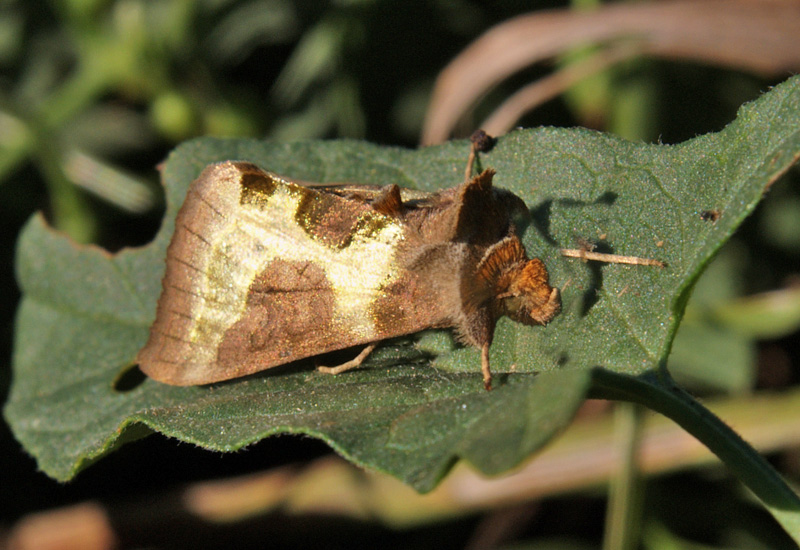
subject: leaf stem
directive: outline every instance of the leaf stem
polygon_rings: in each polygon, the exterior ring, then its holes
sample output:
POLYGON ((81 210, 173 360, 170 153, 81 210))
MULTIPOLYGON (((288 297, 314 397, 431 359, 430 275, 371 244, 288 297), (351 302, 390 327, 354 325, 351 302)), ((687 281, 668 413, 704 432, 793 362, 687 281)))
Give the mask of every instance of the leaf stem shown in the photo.
POLYGON ((752 447, 719 418, 671 380, 669 376, 649 374, 637 377, 615 373, 601 369, 595 369, 590 397, 625 401, 642 404, 670 418, 705 445, 727 465, 732 471, 764 504, 773 516, 796 542, 800 543, 800 499, 766 460, 752 447))

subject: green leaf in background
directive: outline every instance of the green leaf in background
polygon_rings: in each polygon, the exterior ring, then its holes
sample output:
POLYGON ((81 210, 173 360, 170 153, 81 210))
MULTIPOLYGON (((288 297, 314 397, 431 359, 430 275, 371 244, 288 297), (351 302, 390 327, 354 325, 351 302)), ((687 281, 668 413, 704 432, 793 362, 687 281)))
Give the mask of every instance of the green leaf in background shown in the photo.
POLYGON ((675 336, 668 361, 669 372, 677 382, 693 391, 722 391, 728 393, 744 393, 752 390, 756 375, 756 340, 736 332, 728 326, 715 321, 707 312, 733 303, 742 292, 743 275, 748 259, 730 243, 714 258, 696 284, 679 328, 675 336))
POLYGON ((663 365, 693 282, 716 251, 757 203, 767 187, 797 159, 800 149, 800 79, 794 78, 741 109, 738 119, 722 131, 676 146, 638 144, 586 130, 541 129, 517 131, 502 138, 493 152, 481 157, 480 164, 497 169, 496 184, 520 195, 531 209, 532 219, 523 236, 528 252, 544 259, 554 284, 563 288, 563 312, 547 327, 526 327, 507 320, 500 321, 492 350, 497 389, 489 394, 482 389, 478 353, 428 336, 441 352, 431 359, 430 346, 415 347, 413 337, 387 343, 362 369, 334 377, 316 373, 312 363, 271 370, 245 379, 205 387, 173 388, 148 379, 131 388, 115 389, 115 383, 146 340, 160 290, 164 256, 176 212, 190 183, 208 163, 230 159, 248 160, 283 175, 307 181, 345 181, 406 186, 429 190, 456 185, 462 177, 468 145, 461 141, 411 152, 349 141, 289 143, 202 139, 178 147, 163 169, 168 205, 164 225, 152 245, 111 255, 92 247, 80 247, 48 229, 40 216, 31 220, 20 238, 16 268, 24 296, 17 318, 13 384, 5 413, 14 433, 46 473, 62 481, 123 442, 154 430, 211 449, 234 450, 272 434, 286 432, 317 436, 356 463, 390 473, 421 490, 431 489, 457 458, 464 458, 486 473, 499 473, 521 462, 567 424, 586 394, 595 366, 631 376, 653 372, 663 365), (666 269, 584 263, 559 257, 559 247, 574 247, 584 239, 598 242, 603 251, 663 259, 666 269), (714 209, 723 213, 717 221, 701 219, 701 212, 714 209))

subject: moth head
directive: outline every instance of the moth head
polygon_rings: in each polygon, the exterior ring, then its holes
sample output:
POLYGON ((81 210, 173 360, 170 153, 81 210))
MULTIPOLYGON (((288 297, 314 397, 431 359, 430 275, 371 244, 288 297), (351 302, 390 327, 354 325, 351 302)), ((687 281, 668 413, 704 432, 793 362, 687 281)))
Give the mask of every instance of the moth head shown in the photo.
POLYGON ((522 260, 510 268, 503 278, 507 286, 496 298, 500 301, 503 313, 518 322, 528 325, 543 325, 548 323, 561 309, 560 293, 558 289, 550 286, 548 280, 548 273, 542 261, 535 258, 530 260, 522 260))
POLYGON ((543 262, 539 258, 528 259, 521 241, 512 231, 509 235, 489 248, 477 268, 477 287, 484 290, 477 296, 493 299, 496 316, 506 315, 518 322, 528 325, 546 325, 561 309, 560 293, 558 289, 550 286, 548 272, 543 262))

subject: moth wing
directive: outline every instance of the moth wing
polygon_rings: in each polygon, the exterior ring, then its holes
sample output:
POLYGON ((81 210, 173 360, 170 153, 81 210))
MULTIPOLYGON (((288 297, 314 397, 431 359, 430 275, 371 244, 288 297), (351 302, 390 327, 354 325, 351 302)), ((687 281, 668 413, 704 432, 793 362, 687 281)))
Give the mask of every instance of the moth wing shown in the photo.
POLYGON ((382 324, 376 316, 375 301, 383 296, 383 303, 401 303, 394 292, 385 292, 404 277, 399 250, 408 243, 402 220, 377 213, 362 201, 297 185, 245 163, 228 162, 208 167, 192 185, 176 220, 176 227, 167 255, 167 268, 150 339, 137 357, 142 371, 161 382, 179 385, 204 384, 246 375, 306 357, 419 330, 419 323, 428 320, 403 317, 382 324))
MULTIPOLYGON (((361 185, 342 183, 343 184, 329 183, 323 184, 306 182, 302 182, 303 186, 313 190, 336 195, 350 199, 371 202, 380 197, 385 190, 387 186, 371 185, 361 185)), ((430 200, 434 195, 433 193, 407 188, 400 188, 401 197, 404 203, 411 203, 415 206, 424 207, 429 207, 434 205, 430 200)))

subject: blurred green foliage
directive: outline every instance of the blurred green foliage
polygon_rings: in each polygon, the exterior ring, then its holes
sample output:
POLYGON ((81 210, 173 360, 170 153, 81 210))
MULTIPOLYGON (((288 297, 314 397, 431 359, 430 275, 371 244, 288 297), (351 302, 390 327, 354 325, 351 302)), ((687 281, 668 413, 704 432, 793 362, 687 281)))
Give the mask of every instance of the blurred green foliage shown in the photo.
POLYGON ((483 26, 509 13, 499 9, 492 18, 466 3, 362 1, 340 2, 295 2, 284 0, 225 1, 127 0, 122 1, 4 2, 0 8, 0 178, 5 190, 25 169, 35 167, 48 195, 48 206, 54 225, 82 242, 97 240, 114 246, 95 206, 75 184, 128 215, 139 215, 158 203, 155 166, 176 143, 196 135, 257 136, 278 139, 347 137, 413 144, 425 103, 425 94, 438 68, 483 26))

